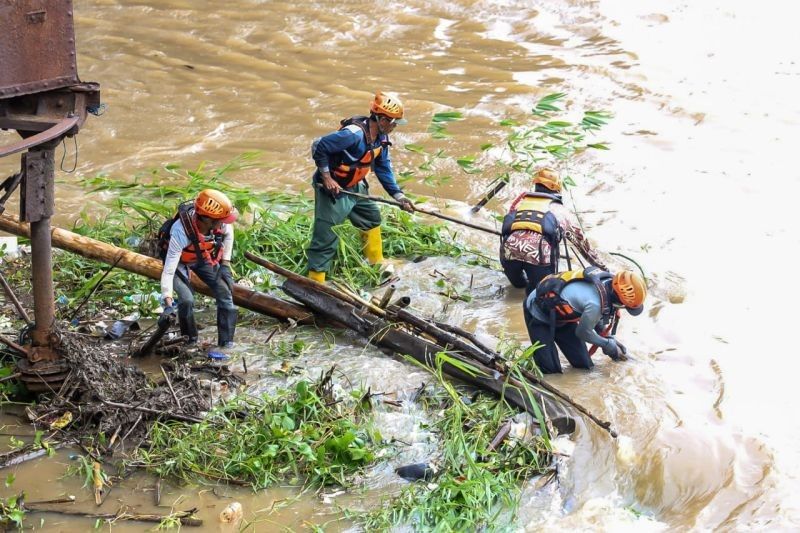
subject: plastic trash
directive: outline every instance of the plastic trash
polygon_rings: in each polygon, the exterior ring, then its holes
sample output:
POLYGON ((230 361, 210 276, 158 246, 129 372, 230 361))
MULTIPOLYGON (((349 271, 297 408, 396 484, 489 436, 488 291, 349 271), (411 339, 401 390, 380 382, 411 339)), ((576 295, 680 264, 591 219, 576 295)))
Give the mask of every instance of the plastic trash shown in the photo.
POLYGON ((230 359, 231 358, 227 355, 221 352, 217 351, 209 351, 208 354, 208 358, 214 361, 226 361, 230 359))
POLYGON ((242 517, 243 513, 243 509, 241 503, 237 502, 232 502, 225 507, 220 513, 219 518, 220 522, 225 523, 236 523, 240 521, 242 517))
POLYGON ((111 327, 106 330, 106 338, 114 340, 121 338, 129 328, 129 324, 122 320, 118 320, 113 323, 111 327))
POLYGON ((4 236, 0 238, 0 256, 6 256, 10 258, 18 257, 19 253, 19 249, 18 244, 17 237, 13 236, 4 236))
POLYGON ((397 474, 397 475, 409 481, 423 480, 427 481, 431 480, 434 474, 434 471, 428 463, 417 463, 400 467, 394 470, 397 474))
POLYGON ((56 300, 56 304, 59 305, 63 306, 68 304, 69 302, 69 298, 64 295, 60 295, 56 300))

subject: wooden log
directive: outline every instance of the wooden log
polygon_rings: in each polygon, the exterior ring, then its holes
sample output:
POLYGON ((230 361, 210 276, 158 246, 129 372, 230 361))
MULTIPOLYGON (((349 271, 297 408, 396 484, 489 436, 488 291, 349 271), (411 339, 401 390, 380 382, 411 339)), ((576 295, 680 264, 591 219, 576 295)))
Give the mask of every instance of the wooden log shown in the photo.
MULTIPOLYGON (((52 246, 72 252, 87 258, 103 262, 110 265, 116 263, 119 268, 157 280, 160 280, 163 263, 159 260, 56 227, 52 227, 51 232, 52 246)), ((241 307, 283 320, 291 319, 300 322, 308 322, 311 318, 310 312, 293 303, 234 284, 234 302, 241 307)), ((31 237, 29 224, 20 222, 14 217, 3 214, 0 218, 0 230, 24 237, 31 237)), ((200 280, 192 276, 192 287, 202 294, 213 296, 213 292, 200 280)))

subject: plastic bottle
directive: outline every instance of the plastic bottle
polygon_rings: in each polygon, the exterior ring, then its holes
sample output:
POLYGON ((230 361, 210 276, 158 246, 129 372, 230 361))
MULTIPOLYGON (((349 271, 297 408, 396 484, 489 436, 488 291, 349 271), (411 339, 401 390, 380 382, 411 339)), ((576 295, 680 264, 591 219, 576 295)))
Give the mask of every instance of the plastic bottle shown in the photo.
POLYGON ((220 514, 219 517, 220 522, 225 523, 236 523, 241 519, 243 514, 243 510, 242 505, 238 502, 232 502, 223 509, 220 514))

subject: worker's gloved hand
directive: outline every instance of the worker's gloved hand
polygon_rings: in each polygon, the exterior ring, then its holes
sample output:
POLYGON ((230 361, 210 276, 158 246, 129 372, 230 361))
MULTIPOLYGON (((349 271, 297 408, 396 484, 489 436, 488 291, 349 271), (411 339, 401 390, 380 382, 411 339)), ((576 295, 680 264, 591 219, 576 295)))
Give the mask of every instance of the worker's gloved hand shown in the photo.
POLYGON ((322 176, 322 182, 319 186, 324 190, 335 203, 336 199, 340 196, 341 192, 341 187, 332 177, 322 176))
POLYGON ((399 192, 394 194, 393 193, 393 198, 399 203, 401 208, 405 211, 410 212, 415 212, 415 207, 412 201, 406 197, 404 193, 399 192))
POLYGON ((612 337, 606 339, 606 344, 602 348, 604 354, 608 356, 612 359, 616 361, 623 360, 625 353, 625 348, 612 337))
POLYGON ((619 360, 623 361, 627 361, 628 360, 626 347, 621 343, 618 341, 616 341, 619 354, 619 360))
POLYGON ((168 321, 172 318, 177 316, 177 308, 174 303, 166 307, 165 307, 159 318, 158 322, 163 323, 164 321, 168 321))

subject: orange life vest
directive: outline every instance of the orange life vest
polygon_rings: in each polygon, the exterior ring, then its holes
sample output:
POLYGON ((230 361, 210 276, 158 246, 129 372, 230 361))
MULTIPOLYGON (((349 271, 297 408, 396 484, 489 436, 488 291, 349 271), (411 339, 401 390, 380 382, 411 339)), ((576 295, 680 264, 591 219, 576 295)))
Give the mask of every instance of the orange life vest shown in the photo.
MULTIPOLYGON (((341 162, 332 169, 331 174, 333 179, 343 188, 349 188, 359 183, 369 172, 375 160, 380 156, 383 146, 390 144, 386 135, 379 136, 380 144, 376 147, 367 149, 356 162, 347 164, 341 162)), ((340 130, 345 128, 350 125, 356 125, 364 132, 365 141, 369 146, 369 126, 368 124, 369 118, 365 116, 357 116, 342 120, 340 130)))
POLYGON ((196 221, 193 210, 185 209, 179 209, 179 216, 185 231, 190 240, 190 244, 183 248, 180 258, 180 263, 191 264, 193 263, 198 265, 205 264, 212 266, 218 265, 223 255, 223 245, 224 233, 221 228, 216 230, 212 230, 210 234, 206 236, 201 234, 197 227, 196 221))

